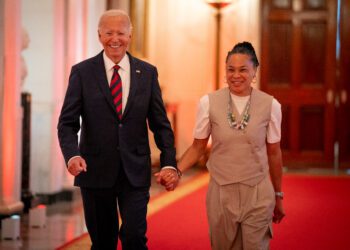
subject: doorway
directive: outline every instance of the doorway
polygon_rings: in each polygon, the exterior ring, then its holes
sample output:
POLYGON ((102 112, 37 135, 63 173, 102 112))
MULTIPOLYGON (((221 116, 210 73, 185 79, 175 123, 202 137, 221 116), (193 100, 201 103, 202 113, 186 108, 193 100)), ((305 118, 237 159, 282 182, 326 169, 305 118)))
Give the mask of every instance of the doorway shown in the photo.
POLYGON ((283 120, 282 125, 282 139, 281 143, 284 161, 288 167, 300 167, 349 168, 350 158, 350 110, 348 98, 350 74, 346 67, 350 62, 350 25, 344 20, 349 20, 350 0, 262 0, 262 22, 261 89, 275 97, 282 105, 283 120))

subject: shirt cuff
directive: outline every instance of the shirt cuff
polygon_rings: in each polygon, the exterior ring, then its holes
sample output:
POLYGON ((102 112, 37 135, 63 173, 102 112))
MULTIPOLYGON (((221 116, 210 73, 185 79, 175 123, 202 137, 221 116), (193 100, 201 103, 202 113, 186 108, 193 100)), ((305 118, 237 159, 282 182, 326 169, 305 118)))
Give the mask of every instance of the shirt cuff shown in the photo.
POLYGON ((172 166, 165 166, 161 169, 171 169, 175 171, 176 171, 177 174, 180 179, 182 177, 182 173, 179 169, 172 166))
POLYGON ((172 169, 176 171, 178 170, 174 167, 172 166, 165 166, 161 168, 164 169, 172 169))

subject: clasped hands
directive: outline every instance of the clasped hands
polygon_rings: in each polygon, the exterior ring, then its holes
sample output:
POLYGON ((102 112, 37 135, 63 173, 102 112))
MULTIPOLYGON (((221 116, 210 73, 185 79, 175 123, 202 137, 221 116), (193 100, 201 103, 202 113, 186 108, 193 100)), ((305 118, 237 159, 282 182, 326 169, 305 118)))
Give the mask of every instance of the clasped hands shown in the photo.
MULTIPOLYGON (((159 172, 155 173, 155 175, 157 183, 163 185, 167 191, 173 191, 177 186, 180 179, 180 177, 178 174, 177 170, 173 168, 164 168, 159 172)), ((86 172, 87 170, 87 166, 85 160, 81 157, 76 157, 72 159, 71 159, 68 164, 68 172, 74 176, 78 176, 81 172, 86 172)))
POLYGON ((163 168, 165 169, 161 169, 161 171, 154 174, 154 175, 156 178, 157 183, 163 185, 167 191, 173 191, 177 186, 179 182, 180 178, 176 169, 170 168, 163 168))

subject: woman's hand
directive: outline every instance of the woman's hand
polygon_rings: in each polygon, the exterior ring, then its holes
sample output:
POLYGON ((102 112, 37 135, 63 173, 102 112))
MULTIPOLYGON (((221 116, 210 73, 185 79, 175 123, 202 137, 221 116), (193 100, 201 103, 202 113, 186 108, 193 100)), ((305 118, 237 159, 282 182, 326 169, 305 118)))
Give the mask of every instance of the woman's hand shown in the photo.
POLYGON ((176 170, 177 169, 167 168, 165 169, 163 169, 159 172, 155 173, 155 175, 157 183, 163 185, 166 189, 168 191, 172 191, 177 187, 180 178, 176 170))
POLYGON ((273 222, 277 224, 281 222, 285 215, 284 209, 283 207, 283 203, 281 198, 277 197, 276 200, 276 204, 274 210, 273 218, 273 222))

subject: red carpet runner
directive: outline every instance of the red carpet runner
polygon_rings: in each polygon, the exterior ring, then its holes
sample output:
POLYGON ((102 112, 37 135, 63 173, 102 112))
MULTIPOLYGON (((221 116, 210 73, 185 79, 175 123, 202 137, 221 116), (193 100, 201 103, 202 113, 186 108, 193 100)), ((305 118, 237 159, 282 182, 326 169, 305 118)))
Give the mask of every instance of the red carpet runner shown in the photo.
MULTIPOLYGON (((300 176, 285 175, 283 186, 285 193, 285 209, 287 215, 282 223, 278 225, 274 225, 274 238, 271 242, 271 250, 314 250, 345 250, 350 249, 350 178, 344 177, 300 176)), ((208 229, 205 210, 205 200, 206 186, 200 188, 196 191, 180 199, 163 209, 149 217, 148 237, 149 239, 148 245, 150 250, 197 250, 209 250, 210 246, 208 234, 208 229)))

